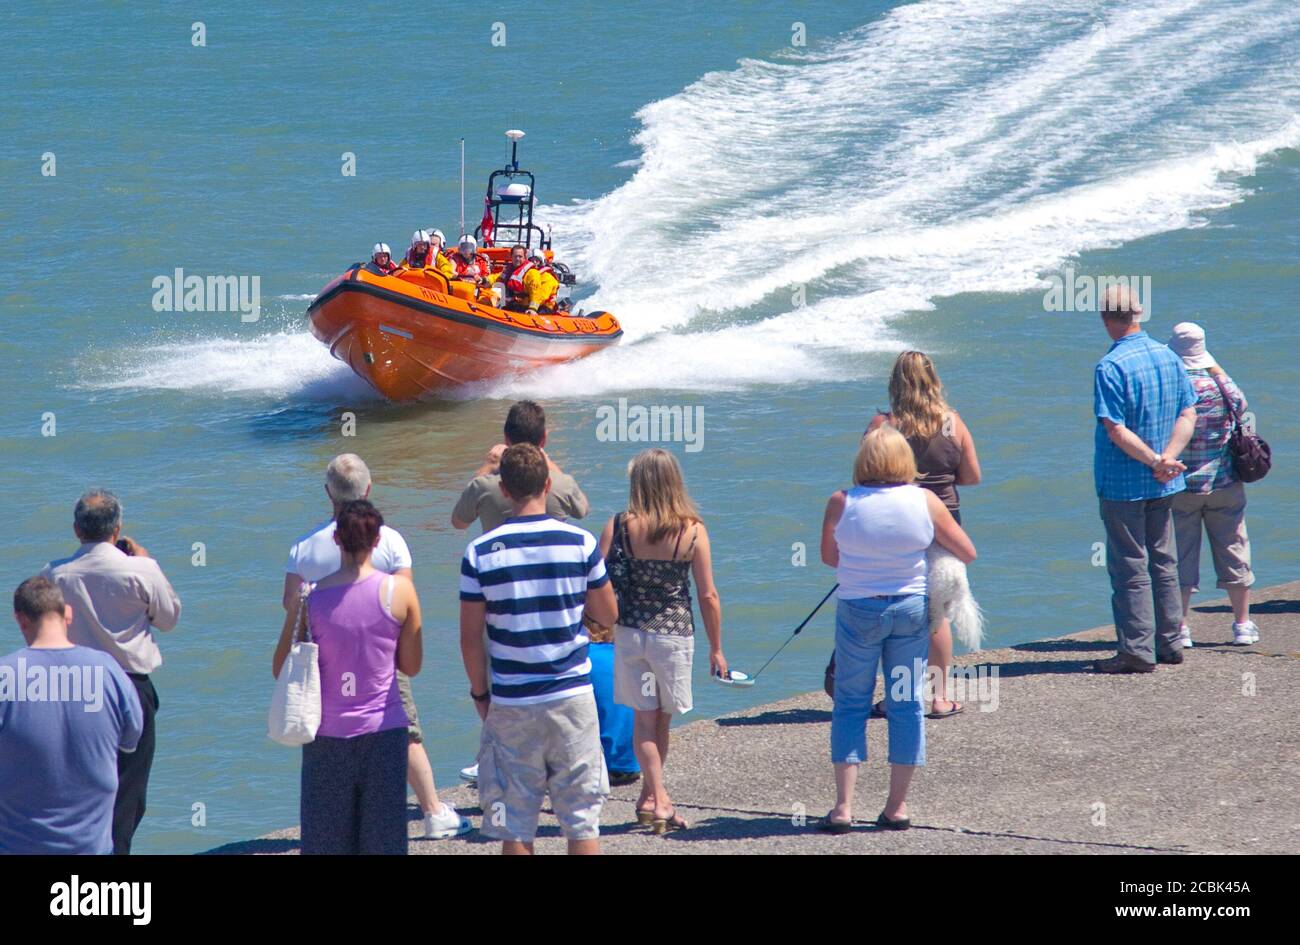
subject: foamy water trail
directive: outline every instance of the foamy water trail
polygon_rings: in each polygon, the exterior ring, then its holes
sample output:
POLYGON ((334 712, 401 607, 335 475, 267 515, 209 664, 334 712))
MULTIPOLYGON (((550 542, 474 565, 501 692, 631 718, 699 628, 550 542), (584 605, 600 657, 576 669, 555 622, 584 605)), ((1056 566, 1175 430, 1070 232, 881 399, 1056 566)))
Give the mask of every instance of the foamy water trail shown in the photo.
MULTIPOLYGON (((852 378, 864 370, 855 355, 903 346, 890 323, 903 312, 929 309, 945 296, 978 291, 1018 292, 1041 288, 1044 276, 1081 252, 1200 224, 1206 212, 1244 199, 1261 158, 1300 145, 1300 6, 1291 0, 1077 0, 1047 4, 1014 0, 930 0, 898 7, 880 20, 812 50, 742 61, 735 69, 707 74, 677 94, 641 108, 631 178, 598 200, 538 209, 541 222, 553 225, 558 250, 595 292, 578 304, 616 312, 626 329, 623 345, 581 362, 474 387, 462 396, 578 396, 652 388, 707 390, 852 378)), ((329 392, 347 372, 308 335, 285 333, 250 341, 215 340, 159 349, 160 362, 115 380, 117 384, 283 394, 329 392)))
POLYGON ((220 338, 150 345, 131 352, 115 363, 112 372, 87 381, 86 386, 103 390, 145 389, 204 392, 225 395, 251 395, 353 402, 375 399, 377 395, 345 365, 333 358, 325 347, 306 331, 285 330, 259 336, 237 339, 220 338))
MULTIPOLYGON (((1226 5, 1205 0, 1058 4, 938 0, 901 8, 825 49, 772 62, 747 60, 734 71, 707 75, 677 95, 641 109, 640 168, 626 185, 597 200, 547 210, 562 249, 598 288, 586 305, 618 312, 628 334, 624 350, 496 386, 495 393, 542 392, 555 386, 574 393, 661 386, 695 388, 814 380, 833 373, 828 347, 854 353, 902 343, 887 333, 891 318, 957 292, 1030 290, 1043 285, 1042 275, 1081 252, 1198 224, 1204 212, 1240 201, 1261 157, 1300 144, 1300 91, 1292 68, 1300 52, 1300 7, 1276 0, 1226 5), (809 306, 793 307, 800 287, 809 306)), ((838 376, 853 363, 839 358, 838 376)))

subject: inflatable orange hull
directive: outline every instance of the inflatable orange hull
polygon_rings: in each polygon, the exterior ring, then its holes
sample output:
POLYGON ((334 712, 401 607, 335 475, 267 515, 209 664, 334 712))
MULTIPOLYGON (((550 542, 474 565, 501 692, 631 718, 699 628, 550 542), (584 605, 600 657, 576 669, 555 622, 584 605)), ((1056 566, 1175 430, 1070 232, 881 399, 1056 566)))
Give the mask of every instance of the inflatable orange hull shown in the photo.
POLYGON ((313 335, 380 394, 398 402, 434 397, 462 385, 520 373, 581 358, 617 343, 623 334, 616 317, 604 312, 538 315, 502 310, 475 297, 468 284, 451 283, 434 272, 382 275, 357 265, 327 285, 307 309, 313 335))

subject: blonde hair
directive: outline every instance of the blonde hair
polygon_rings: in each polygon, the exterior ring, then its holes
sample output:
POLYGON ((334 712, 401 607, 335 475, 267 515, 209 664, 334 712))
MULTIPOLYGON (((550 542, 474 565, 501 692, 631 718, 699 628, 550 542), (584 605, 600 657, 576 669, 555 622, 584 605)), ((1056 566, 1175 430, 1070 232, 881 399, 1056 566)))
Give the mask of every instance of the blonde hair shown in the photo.
POLYGON ((639 453, 629 464, 630 494, 627 512, 637 517, 645 526, 647 542, 654 543, 665 540, 689 525, 700 521, 697 508, 687 492, 679 463, 671 453, 659 448, 652 448, 639 453))
POLYGON ((853 477, 855 485, 861 486, 871 484, 892 485, 913 483, 917 477, 917 468, 913 451, 902 434, 891 426, 885 424, 864 436, 853 465, 853 477))
POLYGON ((931 359, 922 352, 910 350, 901 353, 896 360, 889 383, 889 393, 893 425, 906 437, 932 438, 941 430, 945 416, 951 409, 945 399, 942 386, 931 359))

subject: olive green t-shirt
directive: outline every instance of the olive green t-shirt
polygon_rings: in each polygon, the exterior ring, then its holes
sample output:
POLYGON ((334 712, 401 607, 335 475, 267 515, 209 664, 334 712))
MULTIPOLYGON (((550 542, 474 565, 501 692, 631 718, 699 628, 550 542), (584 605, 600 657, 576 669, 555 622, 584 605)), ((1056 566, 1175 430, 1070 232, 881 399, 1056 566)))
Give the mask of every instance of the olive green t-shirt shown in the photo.
MULTIPOLYGON (((484 533, 494 530, 511 517, 513 511, 511 503, 500 490, 500 474, 495 473, 476 477, 466 486, 452 514, 458 521, 471 523, 477 519, 481 522, 484 533)), ((582 519, 590 510, 589 501, 572 476, 564 472, 551 476, 551 489, 547 497, 547 515, 562 521, 568 518, 582 519)))

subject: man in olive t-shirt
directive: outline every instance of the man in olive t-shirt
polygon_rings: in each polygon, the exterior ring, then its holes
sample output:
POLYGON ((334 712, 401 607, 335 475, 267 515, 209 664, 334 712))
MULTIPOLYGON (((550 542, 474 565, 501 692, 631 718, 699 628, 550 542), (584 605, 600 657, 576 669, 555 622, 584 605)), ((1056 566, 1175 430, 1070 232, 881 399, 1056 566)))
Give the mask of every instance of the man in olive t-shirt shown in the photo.
MULTIPOLYGON (((498 527, 513 515, 511 503, 500 490, 499 462, 506 448, 517 443, 530 443, 544 450, 546 439, 545 415, 542 407, 531 401, 520 401, 511 407, 504 426, 505 443, 494 446, 461 495, 452 514, 452 525, 458 529, 467 529, 477 519, 485 533, 498 527)), ((551 489, 547 499, 547 515, 562 521, 568 518, 581 519, 587 515, 590 508, 588 500, 572 476, 565 473, 547 456, 551 479, 551 489)))
MULTIPOLYGON (((590 509, 588 500, 573 478, 561 470, 545 452, 546 430, 544 409, 533 401, 519 401, 511 407, 504 425, 505 443, 494 446, 462 493, 452 513, 452 525, 458 529, 467 529, 476 520, 481 522, 483 534, 496 529, 513 515, 512 502, 501 492, 499 468, 502 455, 509 446, 518 443, 530 443, 542 450, 550 470, 551 488, 547 496, 546 509, 548 515, 559 520, 585 517, 590 509)), ((461 770, 462 780, 473 781, 477 778, 477 763, 461 770)), ((488 651, 485 628, 484 653, 488 651)))

